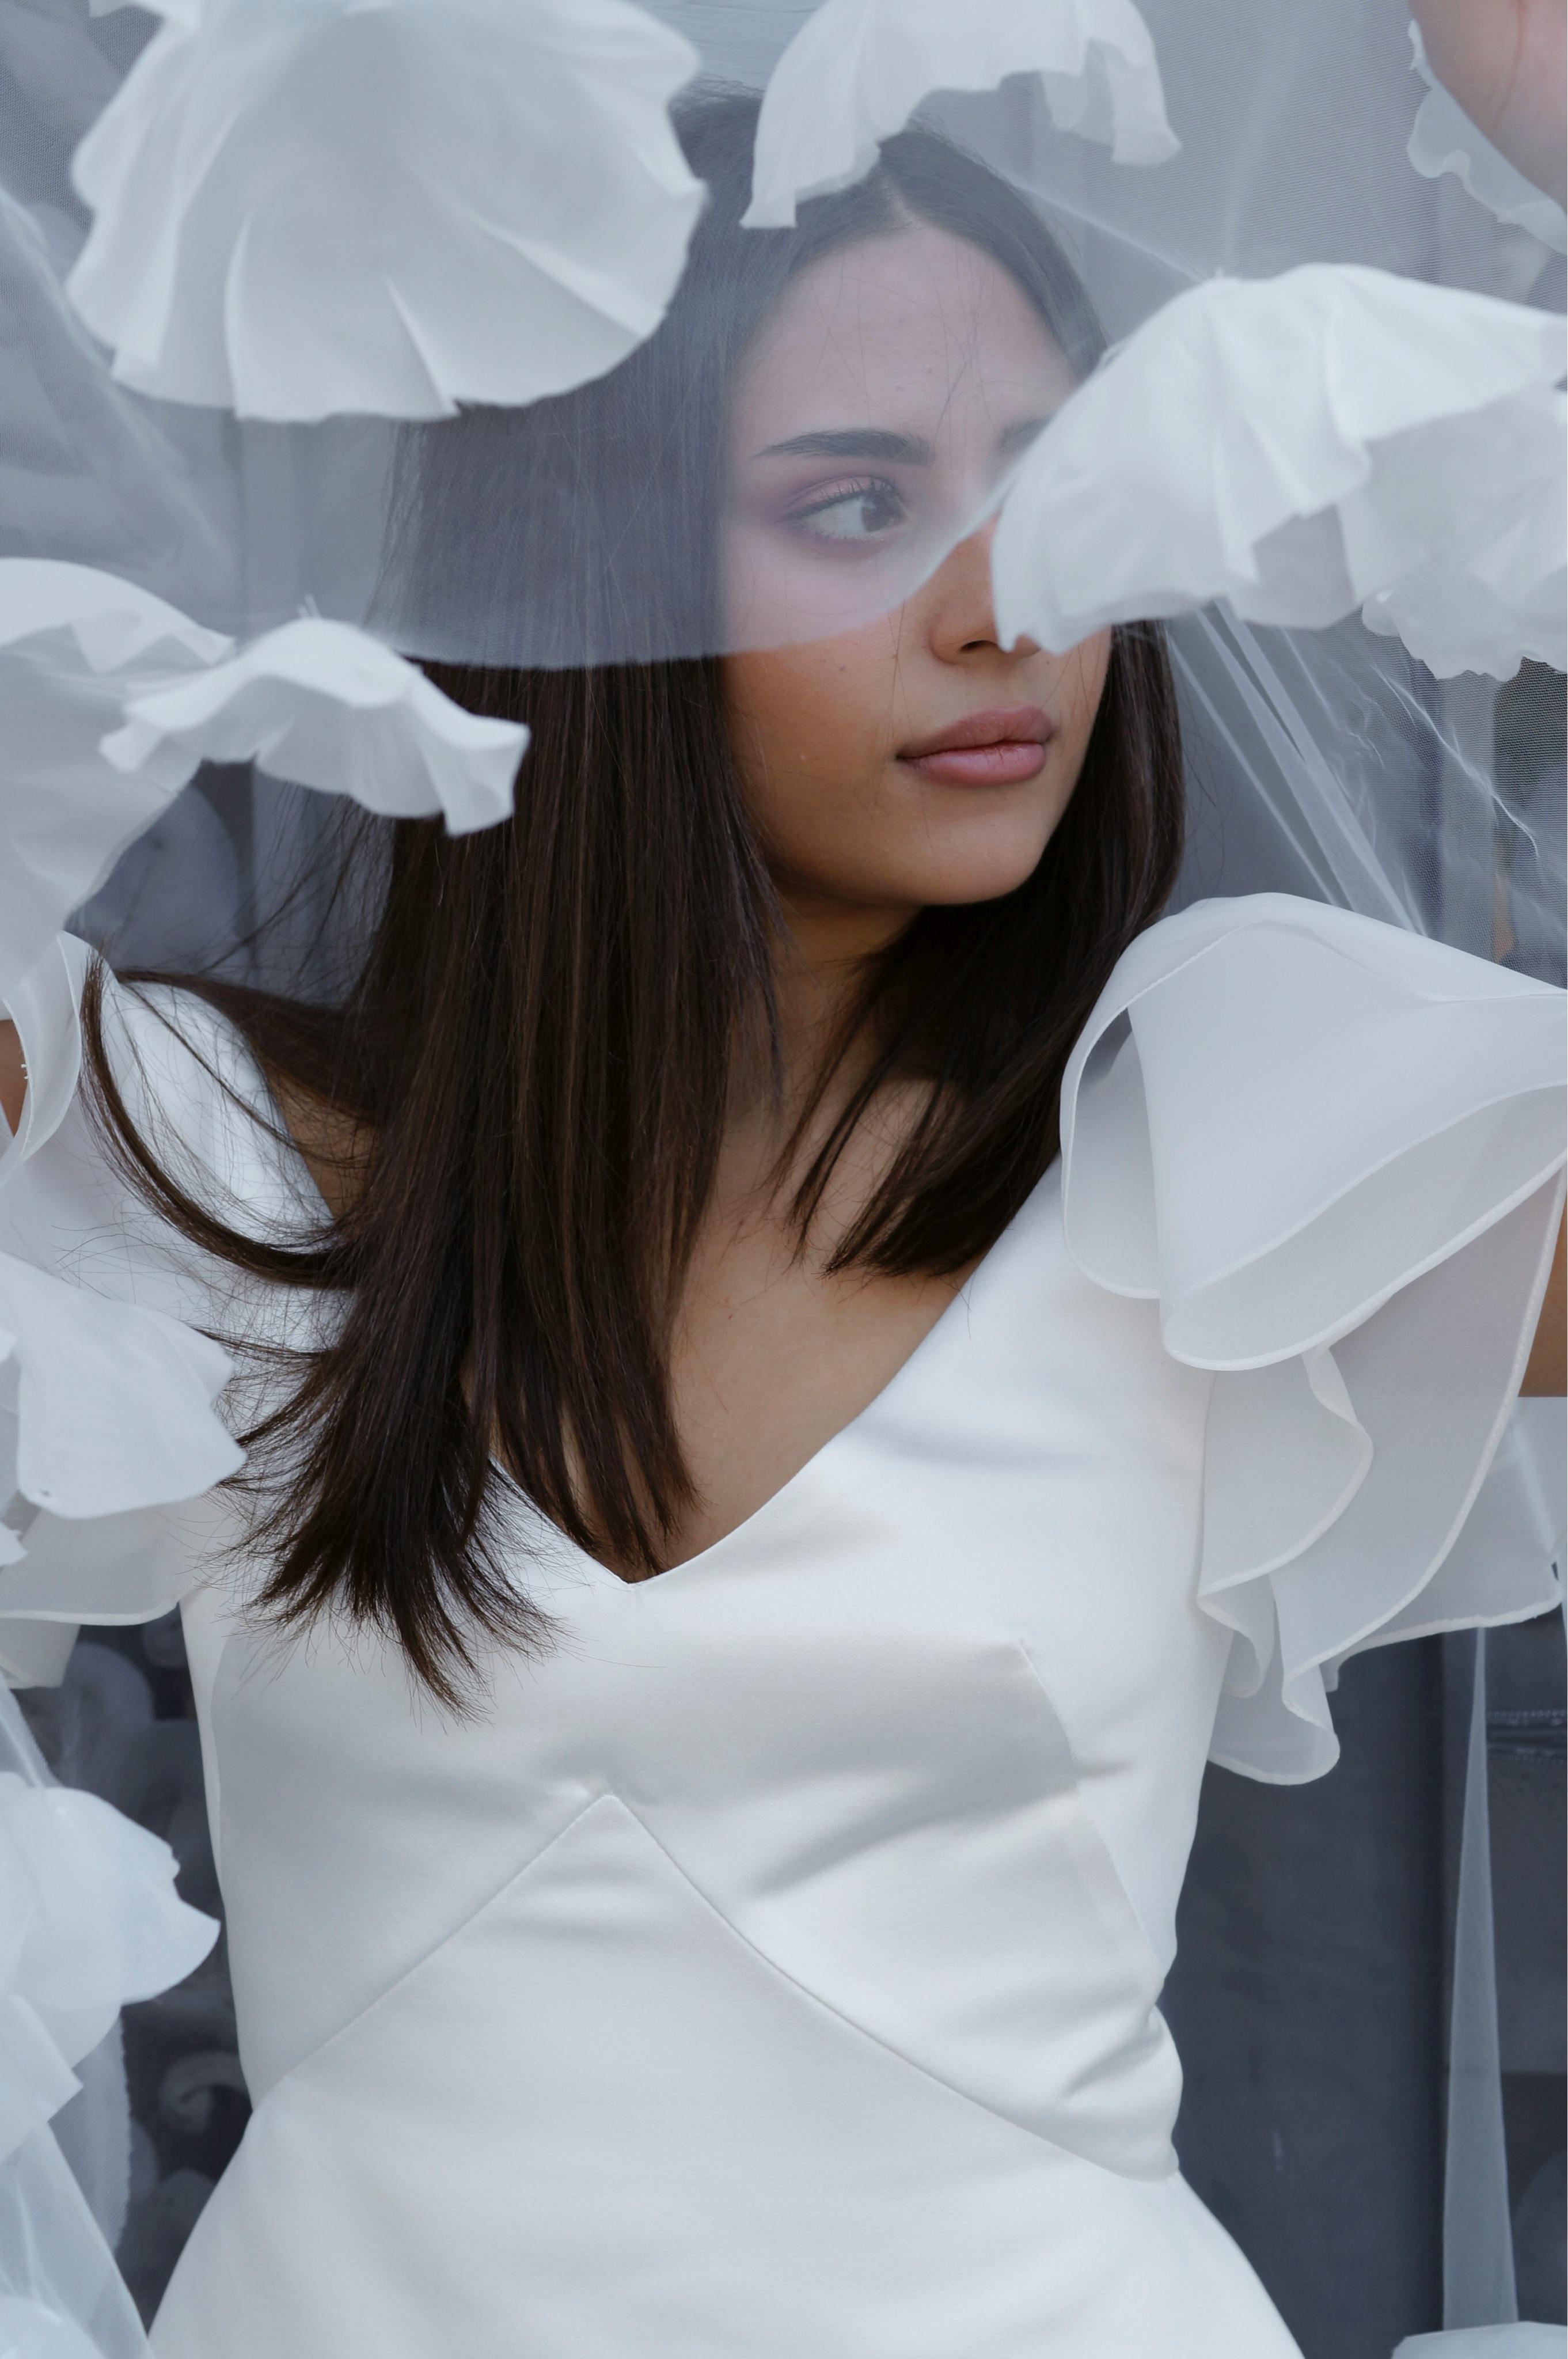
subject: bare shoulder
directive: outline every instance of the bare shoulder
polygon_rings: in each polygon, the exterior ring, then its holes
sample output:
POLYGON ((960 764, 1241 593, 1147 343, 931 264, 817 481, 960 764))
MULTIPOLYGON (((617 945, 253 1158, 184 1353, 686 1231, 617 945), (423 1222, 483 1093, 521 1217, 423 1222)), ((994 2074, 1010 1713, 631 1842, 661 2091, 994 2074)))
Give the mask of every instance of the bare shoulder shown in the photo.
POLYGON ((1559 1230, 1552 1267, 1521 1390, 1527 1395, 1555 1397, 1568 1392, 1568 1223, 1559 1230))
POLYGON ((27 1079, 20 1040, 16 1026, 8 1021, 0 1021, 0 1108, 8 1127, 14 1134, 20 1122, 26 1093, 27 1079))
POLYGON ((284 1074, 273 1070, 265 1076, 279 1116, 311 1180, 335 1221, 341 1221, 351 1211, 362 1189, 373 1146, 373 1132, 367 1124, 284 1074))

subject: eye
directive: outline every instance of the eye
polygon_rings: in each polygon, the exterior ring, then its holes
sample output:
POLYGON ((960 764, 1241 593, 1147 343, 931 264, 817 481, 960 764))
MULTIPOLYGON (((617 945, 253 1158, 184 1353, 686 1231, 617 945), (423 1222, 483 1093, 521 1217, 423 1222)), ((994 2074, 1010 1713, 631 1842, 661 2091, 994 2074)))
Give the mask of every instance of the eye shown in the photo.
POLYGON ((907 521, 907 508, 896 486, 885 478, 867 478, 838 484, 787 511, 784 523, 807 536, 840 545, 867 545, 907 521))

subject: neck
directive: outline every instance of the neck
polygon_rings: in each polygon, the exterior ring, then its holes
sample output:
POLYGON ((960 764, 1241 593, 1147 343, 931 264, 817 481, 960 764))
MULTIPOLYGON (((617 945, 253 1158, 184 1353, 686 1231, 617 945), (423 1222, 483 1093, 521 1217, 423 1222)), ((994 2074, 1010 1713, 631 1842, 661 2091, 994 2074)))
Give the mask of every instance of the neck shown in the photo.
MULTIPOLYGON (((753 1152, 770 1156, 783 1147, 801 1117, 851 1003, 863 984, 867 962, 896 940, 918 912, 911 908, 852 905, 780 886, 779 897, 784 921, 774 950, 773 980, 783 1070, 783 1094, 775 1096, 770 1062, 762 1044, 741 1060, 731 1114, 733 1131, 751 1139, 753 1152)), ((870 1044, 851 1051, 835 1076, 821 1113, 826 1121, 859 1077, 870 1044)))

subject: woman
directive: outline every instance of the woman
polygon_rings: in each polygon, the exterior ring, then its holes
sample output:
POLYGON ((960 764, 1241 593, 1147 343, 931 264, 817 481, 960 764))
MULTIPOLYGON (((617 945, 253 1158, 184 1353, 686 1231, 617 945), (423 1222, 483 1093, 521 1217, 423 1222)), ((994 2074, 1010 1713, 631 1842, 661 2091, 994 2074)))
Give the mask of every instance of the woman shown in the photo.
MULTIPOLYGON (((464 421, 415 465, 396 597, 407 603, 474 558, 472 500, 514 522, 479 603, 547 578, 553 602, 514 634, 534 667, 438 674, 468 704, 532 727, 512 825, 463 840, 397 827, 368 945, 341 1010, 96 981, 84 1004, 97 1103, 67 1117, 5 1201, 6 1244, 232 1337, 249 1381, 250 1491, 167 1528, 196 1679, 254 2120, 159 2314, 160 2358, 546 2354, 1262 2359, 1294 2348, 1246 2265, 1174 2171, 1175 2057, 1155 2008, 1206 1754, 1263 1776, 1310 1776, 1334 1757, 1320 1667, 1375 1636, 1535 1610, 1444 1563, 1525 1367, 1562 1201, 1548 1082, 1557 995, 1438 946, 1279 896, 1159 918, 1179 855, 1180 752, 1159 634, 1106 633, 1061 658, 998 638, 981 516, 1002 471, 1095 355, 1087 307, 1031 213, 978 166, 923 133, 890 142, 873 176, 764 238, 740 230, 753 114, 731 100, 689 113, 687 152, 713 194, 682 297, 638 361, 568 402, 464 421), (548 669, 557 618, 613 663, 548 669)), ((13 1033, 6 1119, 25 1094, 13 1033)))

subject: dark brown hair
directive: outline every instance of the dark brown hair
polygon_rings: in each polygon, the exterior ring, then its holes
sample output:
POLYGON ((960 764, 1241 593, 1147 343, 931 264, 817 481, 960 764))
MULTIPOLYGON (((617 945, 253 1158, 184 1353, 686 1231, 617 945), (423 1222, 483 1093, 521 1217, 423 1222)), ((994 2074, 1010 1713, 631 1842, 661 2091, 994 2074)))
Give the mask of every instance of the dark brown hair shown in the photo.
MULTIPOLYGON (((330 1007, 186 977, 238 1027, 271 1076, 325 1101, 368 1142, 351 1203, 336 1223, 301 1242, 257 1241, 215 1216, 135 1129, 105 1055, 96 995, 86 1006, 91 1072, 119 1156, 183 1233, 243 1272, 346 1297, 332 1340, 299 1364, 284 1404, 248 1439, 256 1467, 284 1466, 261 1527, 272 1558, 263 1604, 291 1625, 331 1605, 393 1634, 430 1689, 455 1701, 477 1665, 479 1636, 538 1647, 551 1625, 522 1587, 501 1523, 508 1477, 581 1547, 654 1571, 691 1490, 672 1415, 667 1364, 672 1312, 714 1173, 736 1040, 749 1022, 769 1024, 775 902, 730 763, 718 659, 677 658, 669 647, 706 644, 702 614, 675 617, 648 554, 689 535, 688 598, 711 596, 712 455, 735 363, 792 273, 826 250, 921 219, 957 232, 1005 266, 1080 369, 1097 357, 1098 332, 1074 273, 1024 201, 975 159, 923 130, 892 139, 867 181, 805 208, 797 232, 741 231, 755 103, 724 97, 687 107, 682 136, 711 194, 682 290, 658 334, 610 378, 524 412, 477 411, 413 440, 388 607, 419 643, 419 602, 438 610, 444 566, 492 565, 496 661, 427 667, 469 709, 528 723, 512 822, 458 838, 424 821, 381 829, 378 915, 346 995, 330 1007), (516 603, 542 504, 566 501, 580 554, 576 581, 551 586, 571 631, 552 652, 549 621, 516 603), (616 661, 568 669, 551 660, 597 628, 615 633, 616 661), (511 533, 463 530, 480 501, 511 533)), ((1117 957, 1163 905, 1179 860, 1183 784, 1174 697, 1158 631, 1119 630, 1077 789, 1036 872, 1003 899, 925 911, 868 976, 858 1013, 878 1049, 795 1202, 803 1235, 833 1161, 875 1093, 894 1074, 929 1080, 925 1110, 835 1257, 889 1273, 962 1269, 993 1244, 1056 1155, 1058 1092, 1065 1060, 1117 957)))

